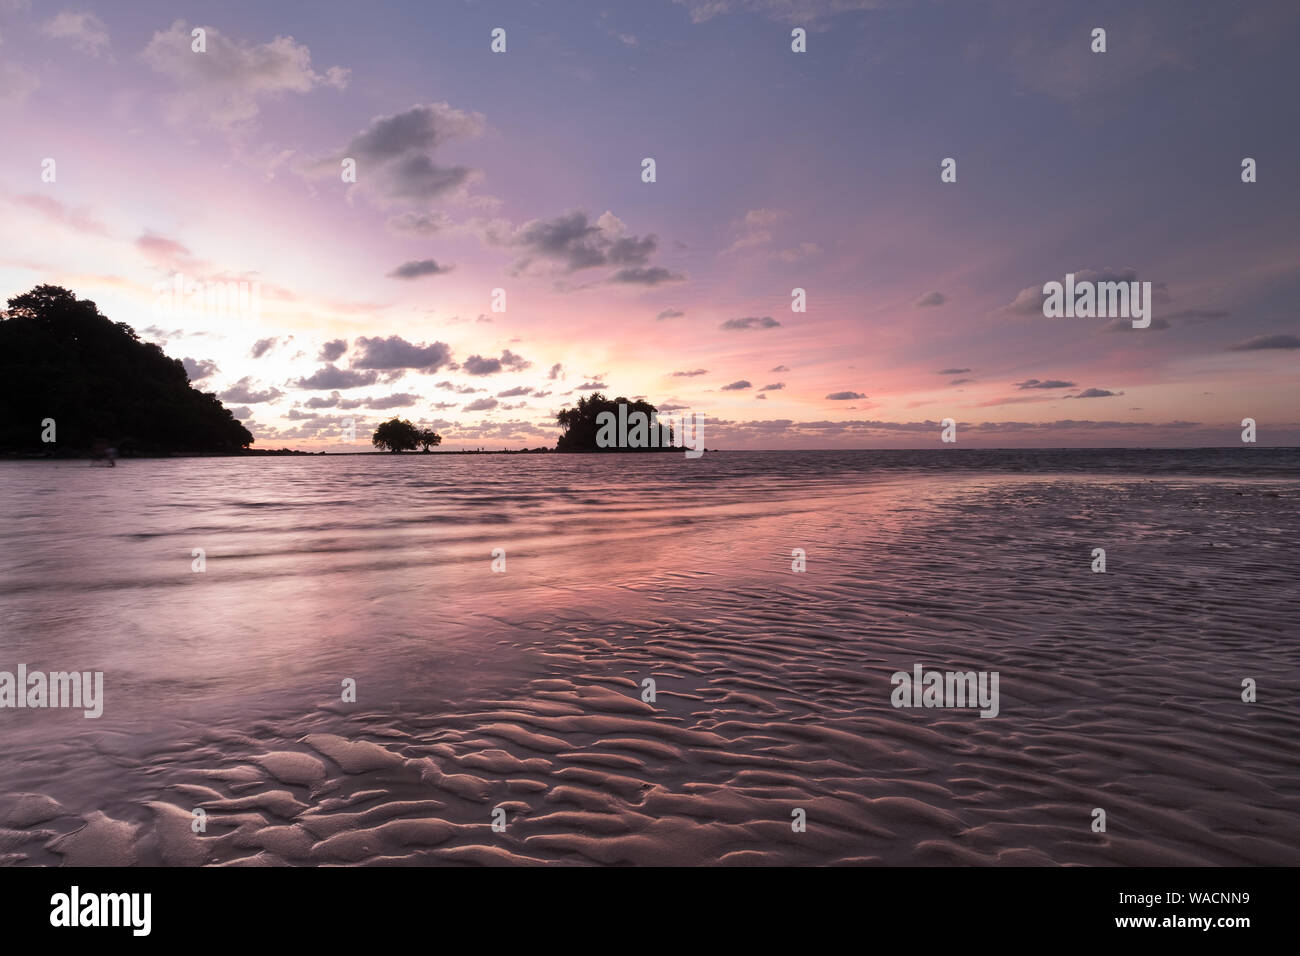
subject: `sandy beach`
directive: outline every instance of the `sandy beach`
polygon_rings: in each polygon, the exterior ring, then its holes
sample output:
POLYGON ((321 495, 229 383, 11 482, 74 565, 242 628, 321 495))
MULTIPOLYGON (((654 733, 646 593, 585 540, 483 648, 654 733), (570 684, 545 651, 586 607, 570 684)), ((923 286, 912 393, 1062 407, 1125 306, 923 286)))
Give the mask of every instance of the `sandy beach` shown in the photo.
POLYGON ((0 862, 12 865, 624 864, 1293 865, 1300 863, 1299 647, 1295 639, 1300 487, 1287 452, 1231 475, 1188 462, 1155 477, 1079 451, 1054 462, 1009 454, 957 468, 901 454, 711 454, 685 468, 679 456, 132 461, 110 472, 76 463, 0 463, 11 519, 0 538, 0 666, 104 672, 104 716, 30 708, 0 711, 9 752, 0 770, 0 862), (894 708, 890 674, 916 667, 999 673, 1000 711, 990 720, 967 708, 894 708), (1093 548, 1106 549, 1107 572, 1091 571, 1093 548), (1258 700, 1242 702, 1242 679, 1256 681, 1258 700), (806 572, 792 572, 793 549, 806 552, 806 572), (1094 809, 1105 809, 1106 832, 1092 830, 1094 809), (356 703, 342 700, 345 679, 356 681, 356 703))

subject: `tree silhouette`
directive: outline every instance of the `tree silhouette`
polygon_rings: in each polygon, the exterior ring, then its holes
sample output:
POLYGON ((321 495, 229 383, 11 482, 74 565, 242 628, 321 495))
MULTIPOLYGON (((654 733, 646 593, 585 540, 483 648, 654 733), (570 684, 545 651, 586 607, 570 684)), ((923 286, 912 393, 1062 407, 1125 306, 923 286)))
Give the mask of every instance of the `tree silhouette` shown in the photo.
POLYGON ((630 401, 624 397, 609 400, 600 392, 595 392, 580 399, 575 408, 562 410, 556 414, 557 423, 564 429, 556 444, 556 451, 629 451, 640 450, 651 451, 666 450, 662 448, 602 448, 597 444, 598 416, 603 412, 609 412, 617 418, 619 404, 627 404, 629 417, 633 412, 640 411, 649 419, 652 414, 657 414, 657 407, 642 400, 630 401))
POLYGON ((428 454, 430 446, 438 446, 441 442, 442 438, 437 432, 430 428, 421 428, 419 431, 418 443, 423 447, 423 452, 428 454))
POLYGON ((8 308, 0 314, 0 451, 86 452, 100 440, 127 453, 236 452, 252 444, 253 436, 214 395, 192 388, 181 361, 167 357, 158 345, 141 341, 130 325, 103 317, 93 301, 78 299, 74 293, 59 286, 43 285, 8 300, 8 308), (42 420, 55 419, 57 441, 49 445, 41 442, 42 420))
POLYGON ((379 425, 372 436, 372 444, 376 447, 395 453, 407 450, 414 450, 421 442, 421 430, 408 420, 401 420, 396 417, 379 425))

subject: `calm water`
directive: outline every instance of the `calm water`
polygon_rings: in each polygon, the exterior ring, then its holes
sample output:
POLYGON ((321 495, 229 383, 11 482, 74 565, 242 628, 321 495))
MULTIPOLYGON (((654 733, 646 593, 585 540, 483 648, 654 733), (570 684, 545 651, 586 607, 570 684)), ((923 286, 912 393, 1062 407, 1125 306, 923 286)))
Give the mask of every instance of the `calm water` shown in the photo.
MULTIPOLYGON (((894 452, 583 456, 386 456, 128 461, 111 470, 76 462, 0 462, 5 518, 0 531, 0 668, 104 671, 107 708, 99 721, 59 711, 0 711, 11 758, 0 771, 0 792, 47 794, 70 812, 52 827, 63 835, 102 810, 135 835, 151 829, 161 795, 268 751, 305 751, 304 734, 408 741, 403 759, 444 759, 472 767, 549 752, 529 734, 572 710, 566 746, 588 750, 617 731, 627 738, 657 734, 580 723, 590 699, 619 714, 647 673, 661 680, 660 720, 703 737, 649 779, 677 794, 708 784, 760 800, 731 763, 747 755, 799 780, 803 800, 909 796, 961 816, 964 779, 1000 780, 1003 773, 1088 723, 1097 763, 1151 768, 1148 756, 1121 753, 1143 722, 1168 720, 1177 745, 1208 765, 1223 759, 1201 723, 1228 720, 1238 674, 1266 674, 1271 691, 1233 746, 1256 764, 1246 775, 1268 809, 1293 806, 1299 795, 1296 758, 1254 749, 1256 738, 1297 730, 1275 695, 1297 688, 1295 549, 1300 452, 1254 448, 1182 452, 894 452), (879 751, 872 742, 895 734, 900 715, 887 706, 889 670, 921 660, 1005 669, 1003 717, 985 760, 964 768, 907 733, 879 751), (810 722, 859 736, 861 751, 834 754, 799 730, 810 722), (1089 551, 1102 545, 1111 557, 1107 576, 1088 574, 1089 551), (1227 690, 1189 685, 1188 679, 1221 669, 1227 690), (906 751, 916 760, 890 784, 889 755, 906 751), (358 681, 357 705, 339 703, 341 679, 358 681), (791 549, 807 551, 808 574, 791 574, 791 549), (1132 698, 1136 684, 1166 689, 1161 699, 1132 698), (504 549, 506 573, 492 572, 493 549, 504 549), (204 550, 205 571, 193 571, 194 549, 204 550)), ((1176 820, 1145 851, 1233 862, 1228 844, 1186 842, 1176 820)), ((781 859, 922 860, 919 834, 905 854, 796 847, 781 859)), ((599 860, 608 849, 562 842, 563 826, 521 856, 599 860)), ((1048 848, 1006 833, 1031 862, 1093 860, 1061 836, 1048 848)), ((9 862, 57 862, 43 834, 15 849, 9 862)), ((627 859, 695 862, 689 853, 655 855, 676 837, 651 838, 627 859)), ((962 753, 992 729, 955 723, 947 737, 962 753)), ((554 798, 555 765, 534 779, 547 795, 526 798, 535 816, 554 798)), ((1170 769, 1179 787, 1224 792, 1189 768, 1170 769)), ((109 845, 136 843, 115 831, 91 841, 90 863, 109 845)), ((1038 793, 1031 805, 1050 817, 1060 795, 1038 793)), ((1296 841, 1278 837, 1280 858, 1295 863, 1296 841)), ((680 811, 668 802, 648 817, 657 826, 680 811)), ((131 860, 157 862, 147 839, 131 860)), ((447 810, 477 821, 474 801, 447 810)), ((218 858, 262 851, 221 845, 218 858)), ((627 824, 635 815, 625 807, 605 810, 627 824)), ((1079 784, 1108 789, 1109 777, 1079 784)))

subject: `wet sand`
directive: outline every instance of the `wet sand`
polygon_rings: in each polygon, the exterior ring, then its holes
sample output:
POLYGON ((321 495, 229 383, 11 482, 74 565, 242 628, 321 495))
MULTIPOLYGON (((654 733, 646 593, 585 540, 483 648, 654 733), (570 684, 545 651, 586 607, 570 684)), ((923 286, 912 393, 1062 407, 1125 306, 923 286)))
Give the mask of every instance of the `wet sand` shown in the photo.
POLYGON ((647 460, 592 476, 577 465, 535 461, 528 476, 472 460, 431 482, 419 461, 399 462, 382 478, 333 463, 288 461, 231 476, 220 462, 128 463, 97 484, 67 466, 4 466, 14 516, 2 542, 0 665, 104 670, 107 704, 99 721, 66 711, 0 710, 9 752, 0 773, 0 862, 16 865, 619 864, 879 864, 1294 865, 1300 862, 1299 647, 1296 638, 1300 487, 1293 479, 925 471, 715 474, 647 460), (923 667, 1000 672, 1000 714, 987 720, 971 709, 894 709, 890 674, 923 667), (1107 574, 1090 572, 1094 547, 1107 549, 1107 574), (339 700, 342 678, 357 680, 357 703, 339 700), (206 547, 207 571, 191 572, 191 548, 206 547), (1240 700, 1242 678, 1258 681, 1258 701, 1240 700), (507 572, 491 572, 492 548, 507 550, 507 572), (806 549, 807 572, 791 572, 791 549, 806 549), (1092 832, 1093 808, 1106 810, 1107 832, 1092 832), (206 832, 193 833, 194 809, 205 810, 206 832), (641 700, 644 679, 655 680, 655 702, 641 700), (806 832, 791 828, 794 810, 806 812, 806 832))

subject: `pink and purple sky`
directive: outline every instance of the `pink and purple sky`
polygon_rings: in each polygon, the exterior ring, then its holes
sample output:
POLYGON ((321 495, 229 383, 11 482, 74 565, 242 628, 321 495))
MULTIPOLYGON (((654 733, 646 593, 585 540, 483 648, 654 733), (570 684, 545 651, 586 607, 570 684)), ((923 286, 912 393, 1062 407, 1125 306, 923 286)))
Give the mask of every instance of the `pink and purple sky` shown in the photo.
POLYGON ((959 443, 990 446, 1236 445, 1244 417, 1258 421, 1260 444, 1300 444, 1296 361, 1300 351, 1300 139, 1291 104, 1300 74, 1292 48, 1300 13, 1294 2, 1041 4, 822 0, 648 0, 644 3, 56 2, 0 0, 0 298, 46 282, 67 286, 185 363, 196 386, 219 395, 265 447, 362 451, 375 424, 394 415, 436 426, 449 449, 553 445, 555 412, 595 388, 705 415, 709 448, 937 447, 941 418, 957 420, 959 443), (1154 285, 1153 325, 1042 317, 1041 285, 1072 272, 1127 276, 1154 285), (189 280, 259 282, 259 315, 158 315, 156 286, 180 272, 189 280), (791 52, 792 28, 806 28, 808 53, 791 52), (939 181, 944 157, 957 159, 957 183, 939 181), (1107 29, 1107 53, 1091 53, 1091 30, 1107 29), (1242 158, 1257 160, 1258 182, 1241 182, 1242 158), (806 289, 807 312, 790 311, 793 288, 806 289), (357 182, 342 182, 342 158, 356 159, 357 182), (490 51, 494 27, 506 29, 506 53, 490 51), (642 158, 655 158, 657 181, 642 182, 642 158), (193 28, 206 30, 206 53, 191 51, 193 28), (491 311, 496 288, 506 289, 506 312, 491 311), (55 159, 55 181, 42 181, 43 160, 55 159))

